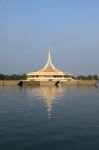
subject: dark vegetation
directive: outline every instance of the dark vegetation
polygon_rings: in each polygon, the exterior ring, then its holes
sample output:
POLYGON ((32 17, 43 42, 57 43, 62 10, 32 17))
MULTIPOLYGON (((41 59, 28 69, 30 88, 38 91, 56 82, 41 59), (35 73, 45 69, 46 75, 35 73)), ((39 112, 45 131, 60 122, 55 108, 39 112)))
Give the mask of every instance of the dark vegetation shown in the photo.
POLYGON ((74 79, 83 80, 99 80, 99 76, 97 75, 90 75, 86 76, 80 75, 81 76, 73 77, 74 79))
MULTIPOLYGON (((21 74, 23 75, 16 74, 8 75, 0 74, 0 80, 23 80, 27 78, 26 74, 21 74)), ((80 75, 76 77, 75 76, 71 77, 74 79, 83 80, 99 80, 99 76, 97 75, 90 75, 86 76, 82 75, 80 75)))
POLYGON ((0 80, 23 80, 27 78, 26 74, 19 75, 15 74, 9 75, 0 74, 0 80))

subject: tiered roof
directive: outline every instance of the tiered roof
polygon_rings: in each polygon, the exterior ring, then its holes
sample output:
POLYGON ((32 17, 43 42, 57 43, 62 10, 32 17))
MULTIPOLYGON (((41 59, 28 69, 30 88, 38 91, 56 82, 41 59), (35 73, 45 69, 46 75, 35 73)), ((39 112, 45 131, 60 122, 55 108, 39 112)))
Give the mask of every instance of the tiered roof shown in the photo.
POLYGON ((54 66, 51 59, 51 54, 49 50, 48 57, 48 58, 47 62, 43 68, 36 72, 32 72, 27 74, 30 75, 72 75, 67 72, 66 73, 61 71, 54 66))

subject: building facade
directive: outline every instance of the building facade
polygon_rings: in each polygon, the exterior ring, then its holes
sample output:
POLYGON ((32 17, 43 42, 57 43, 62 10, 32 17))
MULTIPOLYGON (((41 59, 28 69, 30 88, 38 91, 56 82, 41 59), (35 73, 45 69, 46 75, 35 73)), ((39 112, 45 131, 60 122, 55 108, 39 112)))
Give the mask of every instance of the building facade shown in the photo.
POLYGON ((63 72, 58 69, 54 66, 52 62, 51 57, 50 50, 48 54, 48 59, 46 64, 43 68, 36 72, 31 72, 27 74, 27 80, 32 81, 30 80, 35 81, 65 81, 72 80, 72 74, 71 74, 67 72, 63 72))

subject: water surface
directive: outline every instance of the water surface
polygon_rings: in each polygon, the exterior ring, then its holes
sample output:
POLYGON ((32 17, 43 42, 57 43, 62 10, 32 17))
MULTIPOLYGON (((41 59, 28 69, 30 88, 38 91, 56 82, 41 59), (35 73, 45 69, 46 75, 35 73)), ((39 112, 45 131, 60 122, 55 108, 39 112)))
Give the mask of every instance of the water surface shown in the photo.
POLYGON ((21 88, 17 87, 0 87, 0 150, 58 150, 99 150, 99 88, 91 87, 50 87, 44 86, 42 87, 25 87, 21 88))

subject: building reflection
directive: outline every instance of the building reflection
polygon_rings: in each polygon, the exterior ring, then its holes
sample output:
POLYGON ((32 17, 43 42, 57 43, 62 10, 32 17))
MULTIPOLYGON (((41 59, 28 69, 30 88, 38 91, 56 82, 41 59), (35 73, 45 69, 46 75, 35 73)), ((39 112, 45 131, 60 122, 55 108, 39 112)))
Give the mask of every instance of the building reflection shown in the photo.
POLYGON ((64 88, 62 87, 48 86, 40 86, 42 87, 33 88, 32 91, 28 89, 28 91, 29 93, 27 94, 32 94, 34 96, 35 95, 36 96, 43 101, 47 109, 48 115, 48 119, 51 119, 52 117, 53 104, 56 103, 58 103, 63 95, 64 93, 64 88), (30 93, 31 92, 33 93, 30 93))
POLYGON ((58 87, 58 88, 53 86, 49 87, 51 86, 43 86, 45 87, 40 87, 40 95, 42 98, 42 99, 46 105, 48 114, 48 119, 51 119, 52 117, 52 113, 53 103, 56 103, 60 101, 60 97, 62 97, 63 93, 63 88, 62 87, 58 87))

